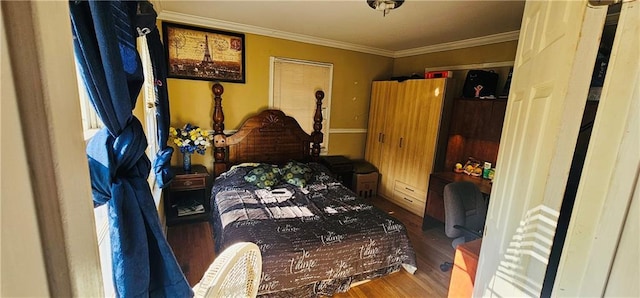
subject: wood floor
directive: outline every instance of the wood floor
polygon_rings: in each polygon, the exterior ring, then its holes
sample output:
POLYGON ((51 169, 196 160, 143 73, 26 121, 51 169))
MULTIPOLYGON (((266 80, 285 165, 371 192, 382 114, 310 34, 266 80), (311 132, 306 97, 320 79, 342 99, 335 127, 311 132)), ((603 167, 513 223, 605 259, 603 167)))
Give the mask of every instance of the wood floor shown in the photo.
MULTIPOLYGON (((451 271, 443 272, 439 269, 439 265, 444 262, 453 260, 454 251, 451 245, 451 240, 445 236, 442 226, 425 231, 421 231, 422 218, 413 214, 390 202, 379 197, 371 201, 377 207, 390 213, 404 223, 407 228, 411 242, 416 253, 418 270, 412 275, 403 270, 385 277, 351 288, 348 292, 335 295, 334 297, 446 297, 450 278, 451 271)), ((188 281, 192 286, 199 281, 203 274, 214 259, 214 244, 210 225, 205 222, 168 227, 168 240, 188 281)))

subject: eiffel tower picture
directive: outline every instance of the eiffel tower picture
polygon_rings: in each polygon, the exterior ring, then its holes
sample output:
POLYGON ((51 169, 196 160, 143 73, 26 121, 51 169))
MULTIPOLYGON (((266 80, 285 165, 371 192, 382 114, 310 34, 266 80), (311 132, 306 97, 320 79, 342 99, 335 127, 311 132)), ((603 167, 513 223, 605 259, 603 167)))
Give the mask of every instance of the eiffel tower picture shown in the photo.
POLYGON ((205 66, 214 64, 213 63, 213 59, 211 57, 209 49, 208 35, 205 35, 204 55, 201 65, 205 66))
POLYGON ((220 31, 177 24, 163 23, 164 41, 167 46, 168 64, 168 77, 176 78, 245 83, 244 63, 245 54, 244 47, 244 34, 220 31))

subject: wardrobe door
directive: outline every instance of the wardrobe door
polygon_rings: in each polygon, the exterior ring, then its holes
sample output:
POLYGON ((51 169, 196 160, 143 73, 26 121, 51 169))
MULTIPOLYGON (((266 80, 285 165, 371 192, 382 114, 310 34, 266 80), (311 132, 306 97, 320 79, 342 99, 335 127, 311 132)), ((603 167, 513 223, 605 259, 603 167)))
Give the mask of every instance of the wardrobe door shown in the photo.
POLYGON ((378 188, 378 193, 384 197, 390 197, 389 182, 391 178, 389 174, 389 170, 392 166, 391 150, 389 145, 393 119, 396 106, 398 83, 394 81, 374 81, 372 85, 367 142, 366 145, 365 159, 376 167, 379 171, 381 175, 378 188))
POLYGON ((422 80, 410 80, 399 83, 398 98, 398 106, 394 118, 394 127, 392 133, 393 137, 392 148, 394 162, 392 173, 393 194, 391 198, 395 203, 412 212, 419 215, 424 211, 425 201, 425 195, 417 192, 415 187, 405 183, 406 178, 412 166, 410 164, 415 157, 416 152, 412 145, 413 123, 416 118, 420 117, 421 111, 419 111, 418 97, 420 93, 422 80))
POLYGON ((394 170, 396 161, 396 151, 395 147, 396 131, 397 114, 400 107, 398 102, 400 97, 399 83, 395 81, 391 81, 390 84, 389 99, 385 106, 386 115, 385 128, 385 132, 382 137, 382 150, 380 166, 379 170, 381 174, 380 179, 380 184, 378 190, 381 195, 386 198, 390 198, 392 196, 393 192, 394 170))
POLYGON ((404 118, 407 123, 404 127, 402 147, 400 145, 402 165, 397 167, 395 172, 396 180, 401 183, 400 187, 406 191, 415 193, 418 198, 425 200, 428 184, 429 174, 432 172, 443 103, 446 79, 428 79, 411 81, 406 87, 405 97, 403 102, 408 106, 408 112, 404 118))
POLYGON ((403 165, 404 153, 402 149, 406 142, 406 137, 405 135, 409 122, 408 118, 412 108, 411 101, 407 96, 410 89, 408 86, 412 85, 413 80, 410 80, 402 82, 396 83, 397 87, 396 96, 393 104, 393 108, 388 112, 391 114, 389 125, 389 137, 384 139, 385 145, 387 164, 382 177, 383 187, 382 191, 385 198, 392 198, 396 179, 397 181, 397 174, 403 165))
POLYGON ((393 82, 381 81, 374 81, 372 85, 368 124, 368 132, 366 144, 365 159, 375 166, 379 168, 380 166, 382 151, 382 138, 385 132, 385 124, 387 116, 386 110, 386 106, 389 101, 390 93, 393 82))

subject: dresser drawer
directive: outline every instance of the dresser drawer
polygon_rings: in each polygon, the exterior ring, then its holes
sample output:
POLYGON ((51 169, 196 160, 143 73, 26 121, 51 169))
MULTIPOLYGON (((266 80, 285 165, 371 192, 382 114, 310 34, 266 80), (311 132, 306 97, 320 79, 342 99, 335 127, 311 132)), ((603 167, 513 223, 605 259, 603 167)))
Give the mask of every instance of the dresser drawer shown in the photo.
POLYGON ((395 191, 393 197, 393 201, 400 206, 408 210, 413 213, 422 217, 424 213, 425 206, 425 202, 424 198, 412 196, 402 192, 395 191))
POLYGON ((190 177, 188 178, 174 179, 171 184, 171 190, 182 190, 197 189, 201 189, 206 187, 206 178, 204 177, 190 177))
POLYGON ((422 190, 420 190, 413 186, 407 184, 400 181, 396 180, 394 186, 394 192, 400 192, 412 197, 421 198, 423 202, 424 201, 426 196, 426 192, 422 190))

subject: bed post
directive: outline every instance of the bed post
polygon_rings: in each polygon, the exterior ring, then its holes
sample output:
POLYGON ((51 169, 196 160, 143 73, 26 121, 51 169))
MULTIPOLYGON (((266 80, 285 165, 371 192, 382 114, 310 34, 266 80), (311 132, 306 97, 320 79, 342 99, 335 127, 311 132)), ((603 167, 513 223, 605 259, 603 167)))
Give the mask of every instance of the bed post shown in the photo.
POLYGON ((218 176, 227 169, 226 158, 226 136, 224 133, 224 115, 222 107, 222 95, 224 91, 223 85, 216 83, 211 87, 214 94, 214 104, 213 123, 214 133, 213 137, 214 143, 214 177, 218 176))
POLYGON ((323 118, 322 115, 322 101, 324 97, 324 93, 321 89, 315 92, 316 102, 316 109, 314 117, 314 123, 313 128, 314 130, 311 135, 312 139, 312 143, 313 143, 311 151, 311 157, 312 161, 318 161, 321 149, 321 145, 319 145, 323 142, 322 123, 323 118))

